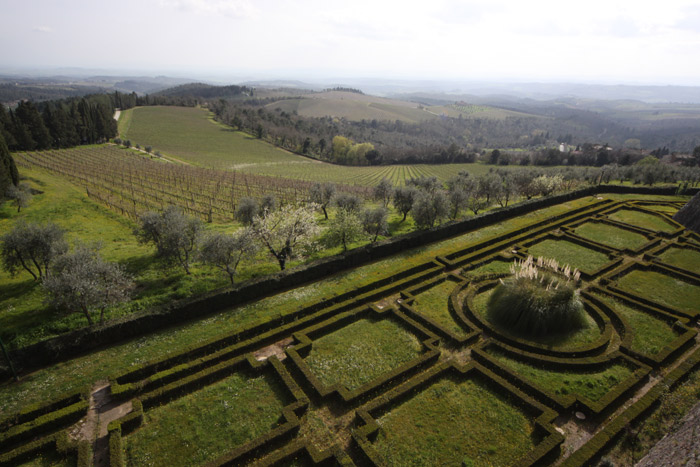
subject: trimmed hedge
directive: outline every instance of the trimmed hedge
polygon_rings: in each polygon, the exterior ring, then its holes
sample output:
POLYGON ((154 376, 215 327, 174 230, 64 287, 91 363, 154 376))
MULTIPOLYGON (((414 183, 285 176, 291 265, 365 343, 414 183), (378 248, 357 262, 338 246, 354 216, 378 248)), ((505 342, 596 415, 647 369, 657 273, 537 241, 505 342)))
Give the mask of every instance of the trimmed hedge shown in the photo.
POLYGON ((563 411, 575 406, 586 410, 595 415, 603 415, 619 404, 621 400, 646 381, 651 370, 649 366, 639 362, 618 351, 595 357, 577 358, 560 358, 537 355, 521 351, 503 344, 489 341, 472 350, 472 358, 497 374, 510 381, 520 389, 559 411, 563 411), (632 375, 614 387, 599 400, 593 401, 582 395, 571 395, 559 396, 536 384, 527 381, 514 371, 499 362, 489 354, 488 350, 493 347, 512 358, 513 358, 557 371, 575 371, 599 369, 617 363, 623 363, 636 368, 632 375))
MULTIPOLYGON (((582 197, 603 193, 637 193, 667 195, 675 194, 670 189, 615 186, 601 186, 583 189, 560 195, 526 201, 460 221, 449 222, 435 228, 411 233, 351 250, 343 254, 315 261, 309 264, 243 283, 232 289, 214 292, 198 298, 180 301, 143 313, 132 315, 95 328, 86 328, 11 351, 12 360, 18 368, 25 371, 68 359, 99 346, 105 346, 187 320, 200 318, 227 308, 236 306, 313 281, 344 270, 366 264, 395 254, 408 249, 422 246, 537 210, 582 197)), ((0 367, 0 380, 7 379, 11 376, 8 369, 0 367)), ((606 200, 595 205, 603 205, 611 202, 606 200)))
POLYGON ((605 288, 599 287, 593 287, 587 294, 587 299, 594 303, 614 320, 618 322, 621 330, 622 340, 620 346, 621 351, 650 366, 657 368, 671 361, 693 344, 698 331, 687 326, 676 317, 661 310, 636 303, 605 288), (679 334, 677 338, 657 353, 653 355, 639 353, 630 348, 635 335, 635 330, 628 323, 625 317, 618 314, 604 303, 593 296, 590 292, 596 292, 618 300, 642 313, 646 313, 667 322, 672 325, 674 330, 679 334))
POLYGON ((439 336, 456 345, 466 345, 476 340, 481 332, 469 326, 468 321, 464 315, 458 303, 458 296, 461 291, 460 285, 466 280, 462 277, 449 274, 411 288, 401 292, 402 301, 399 305, 400 310, 406 315, 439 336), (419 310, 413 307, 415 296, 426 290, 427 290, 445 281, 452 281, 456 283, 455 288, 446 299, 449 313, 456 324, 462 328, 464 335, 458 335, 447 329, 442 325, 424 314, 419 310))
POLYGON ((44 433, 69 425, 77 421, 86 415, 88 407, 88 401, 81 400, 71 405, 49 413, 39 416, 32 420, 20 425, 16 425, 4 432, 0 433, 0 449, 4 450, 10 448, 44 433))

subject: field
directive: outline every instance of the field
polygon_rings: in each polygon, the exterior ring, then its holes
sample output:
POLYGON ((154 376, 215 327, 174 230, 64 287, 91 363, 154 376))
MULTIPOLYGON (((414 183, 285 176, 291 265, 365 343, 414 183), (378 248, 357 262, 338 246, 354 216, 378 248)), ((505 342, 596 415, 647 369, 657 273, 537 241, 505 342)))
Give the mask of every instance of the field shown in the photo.
POLYGON ((289 112, 294 112, 307 117, 324 117, 329 116, 351 120, 386 120, 393 121, 398 120, 409 123, 415 123, 425 120, 431 120, 439 118, 444 115, 450 117, 502 119, 511 116, 528 117, 528 114, 486 106, 472 105, 427 106, 412 102, 342 91, 325 91, 327 92, 313 93, 290 99, 285 99, 267 104, 270 109, 279 109, 289 112))
MULTIPOLYGON (((109 379, 112 406, 124 407, 124 413, 111 424, 107 435, 72 430, 74 441, 91 444, 113 464, 142 465, 158 461, 191 465, 512 465, 586 465, 612 448, 615 459, 639 458, 645 449, 614 444, 618 438, 630 440, 626 426, 650 417, 643 436, 646 450, 673 420, 700 395, 698 329, 700 278, 675 252, 697 239, 667 217, 658 218, 675 229, 651 234, 632 256, 622 243, 600 247, 607 230, 577 230, 593 222, 625 223, 632 230, 651 218, 637 215, 620 218, 617 212, 651 213, 632 195, 603 199, 579 199, 467 233, 439 243, 409 251, 316 282, 51 366, 0 385, 0 462, 76 462, 79 446, 61 441, 63 433, 84 416, 88 405, 79 393, 96 393, 96 381, 109 379), (491 326, 482 306, 495 274, 508 275, 506 264, 534 252, 573 261, 588 273, 581 292, 590 320, 590 330, 550 344, 522 339, 491 326), (646 409, 659 400, 664 408, 664 419, 646 409), (108 439, 108 450, 98 447, 108 439)), ((655 201, 672 211, 679 207, 678 199, 657 197, 655 201)))
POLYGON ((474 175, 480 175, 497 167, 482 164, 404 165, 373 167, 348 167, 324 163, 290 153, 214 122, 205 110, 197 108, 171 107, 141 107, 122 112, 120 119, 120 134, 123 139, 130 139, 133 144, 139 144, 143 147, 150 145, 168 158, 202 167, 232 170, 245 173, 313 182, 329 182, 364 187, 375 186, 382 178, 386 178, 396 185, 403 185, 407 179, 420 176, 434 176, 443 182, 464 170, 474 175), (191 131, 196 134, 194 138, 189 136, 191 131))

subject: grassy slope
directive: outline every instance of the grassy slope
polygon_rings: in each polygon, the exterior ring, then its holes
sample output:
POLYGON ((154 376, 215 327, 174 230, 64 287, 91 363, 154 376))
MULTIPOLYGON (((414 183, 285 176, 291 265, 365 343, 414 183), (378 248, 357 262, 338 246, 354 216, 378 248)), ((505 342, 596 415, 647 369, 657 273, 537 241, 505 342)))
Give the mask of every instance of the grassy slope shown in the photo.
POLYGON ((149 145, 171 158, 200 166, 235 169, 257 174, 305 180, 374 186, 383 178, 387 178, 397 185, 403 184, 406 179, 423 175, 435 176, 444 181, 462 171, 467 171, 474 175, 480 175, 495 167, 481 164, 419 165, 409 166, 367 167, 348 167, 319 162, 281 150, 241 132, 237 132, 212 120, 205 110, 195 108, 175 107, 143 107, 122 111, 119 123, 121 137, 141 146, 149 145))
POLYGON ((0 399, 4 401, 0 408, 0 417, 12 413, 22 406, 79 390, 99 379, 119 375, 136 365, 178 353, 189 346, 224 336, 242 329, 294 311, 299 308, 328 296, 330 292, 341 293, 385 277, 393 271, 409 268, 459 248, 514 229, 590 203, 592 199, 584 198, 534 212, 527 216, 500 223, 435 244, 406 251, 387 259, 335 275, 321 281, 233 309, 227 309, 197 322, 181 324, 40 370, 25 376, 16 384, 5 383, 0 385, 0 399))
POLYGON ((289 153, 245 134, 213 122, 208 112, 200 108, 170 107, 144 107, 127 110, 121 114, 125 122, 119 126, 124 132, 121 137, 131 140, 132 144, 149 145, 167 155, 192 164, 210 167, 230 168, 244 164, 269 164, 310 163, 309 159, 289 153))

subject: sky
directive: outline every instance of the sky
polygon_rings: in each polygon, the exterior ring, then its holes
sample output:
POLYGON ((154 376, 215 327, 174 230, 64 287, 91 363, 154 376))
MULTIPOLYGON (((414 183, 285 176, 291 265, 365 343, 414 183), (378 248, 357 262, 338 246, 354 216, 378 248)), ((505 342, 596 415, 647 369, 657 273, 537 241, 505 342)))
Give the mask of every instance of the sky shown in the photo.
POLYGON ((192 77, 242 77, 260 79, 296 79, 354 77, 394 79, 528 81, 560 81, 611 84, 657 84, 700 85, 700 0, 590 0, 573 2, 565 0, 483 0, 473 1, 433 0, 344 0, 0 0, 0 9, 3 26, 0 30, 0 71, 75 67, 106 70, 124 70, 133 75, 153 76, 157 74, 192 77))

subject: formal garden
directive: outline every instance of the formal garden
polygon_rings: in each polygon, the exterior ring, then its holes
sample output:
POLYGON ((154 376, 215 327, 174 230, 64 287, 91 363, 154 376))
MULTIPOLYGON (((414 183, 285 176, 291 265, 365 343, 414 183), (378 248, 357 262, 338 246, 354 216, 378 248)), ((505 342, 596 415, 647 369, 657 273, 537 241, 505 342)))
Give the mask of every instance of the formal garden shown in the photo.
MULTIPOLYGON (((400 261, 367 272, 370 282, 304 295, 314 284, 288 292, 291 303, 263 299, 255 312, 266 318, 213 337, 196 339, 157 359, 134 358, 128 363, 62 393, 51 377, 41 380, 50 390, 25 388, 21 397, 5 382, 0 395, 7 403, 0 425, 0 465, 283 465, 349 465, 367 466, 444 465, 467 466, 518 465, 594 465, 600 460, 633 452, 643 426, 657 417, 657 408, 689 380, 698 393, 700 290, 700 237, 670 218, 684 203, 676 198, 601 195, 525 222, 502 221, 498 230, 490 227, 449 239, 431 258, 400 261)), ((80 375, 82 370, 68 362, 55 365, 80 375)), ((149 345, 137 338, 128 349, 149 345)), ((95 351, 94 358, 114 358, 95 351)))

